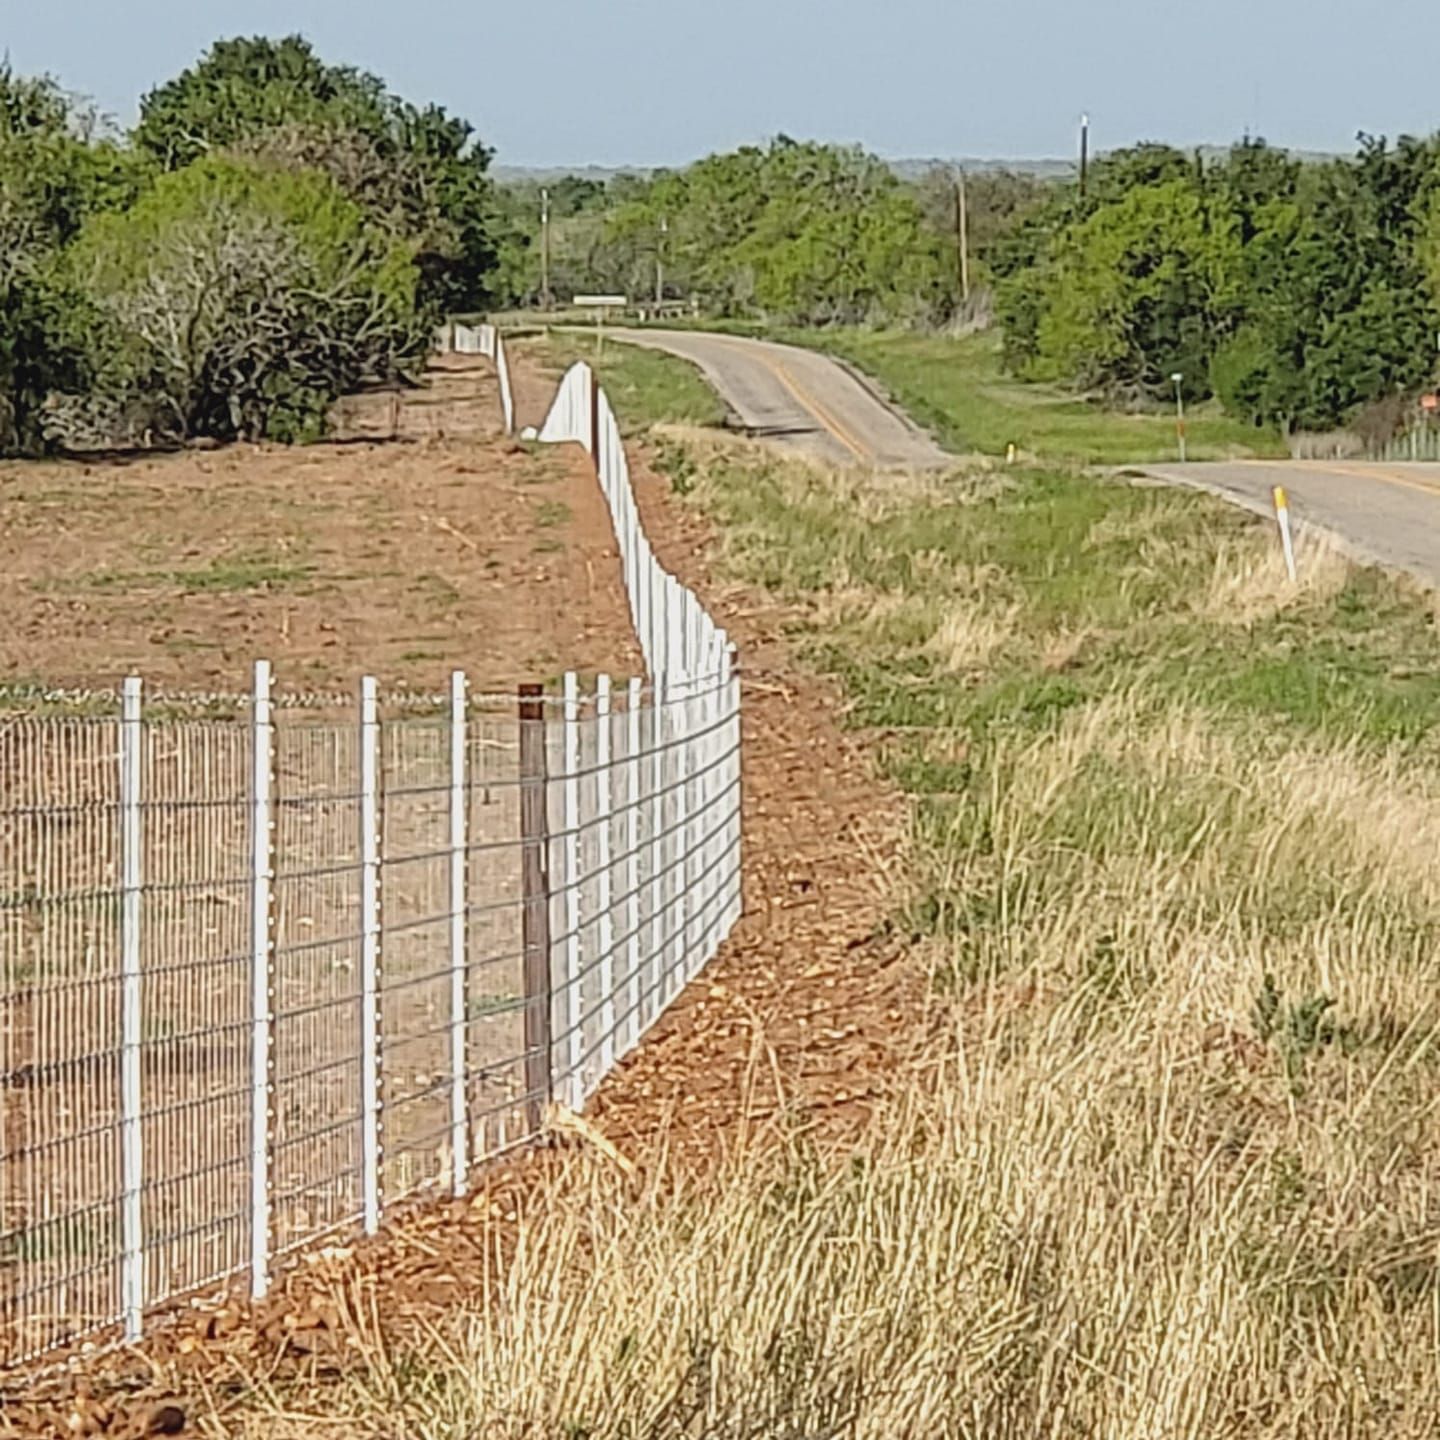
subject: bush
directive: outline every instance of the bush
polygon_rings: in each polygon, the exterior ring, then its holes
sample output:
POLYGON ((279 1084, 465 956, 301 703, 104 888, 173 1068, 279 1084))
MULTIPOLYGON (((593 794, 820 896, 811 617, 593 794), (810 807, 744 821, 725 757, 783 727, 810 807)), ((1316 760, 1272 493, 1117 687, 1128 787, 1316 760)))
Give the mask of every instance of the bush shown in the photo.
POLYGON ((410 244, 379 232, 333 180, 317 173, 291 172, 233 159, 206 159, 161 179, 125 213, 99 216, 86 225, 66 259, 67 279, 82 300, 79 344, 91 378, 88 393, 58 395, 49 407, 47 434, 73 448, 183 440, 195 437, 292 440, 318 438, 333 400, 363 380, 392 378, 422 359, 435 318, 417 300, 418 273, 410 244))

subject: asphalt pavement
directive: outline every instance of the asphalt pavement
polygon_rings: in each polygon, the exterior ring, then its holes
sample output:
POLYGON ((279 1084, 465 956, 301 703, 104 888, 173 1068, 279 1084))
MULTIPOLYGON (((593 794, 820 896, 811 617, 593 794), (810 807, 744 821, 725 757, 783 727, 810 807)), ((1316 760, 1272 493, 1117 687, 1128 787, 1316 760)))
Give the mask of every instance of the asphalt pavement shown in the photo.
POLYGON ((1293 519, 1332 531, 1356 556, 1410 573, 1429 585, 1440 583, 1440 464, 1345 461, 1254 461, 1142 467, 1142 473, 1159 480, 1199 487, 1261 513, 1272 513, 1272 490, 1278 484, 1286 490, 1293 519))
POLYGON ((701 332, 648 329, 606 331, 619 341, 666 351, 692 362, 702 371, 748 433, 800 450, 836 465, 890 469, 943 467, 954 463, 927 434, 885 402, 871 386, 834 359, 814 351, 766 341, 701 332))

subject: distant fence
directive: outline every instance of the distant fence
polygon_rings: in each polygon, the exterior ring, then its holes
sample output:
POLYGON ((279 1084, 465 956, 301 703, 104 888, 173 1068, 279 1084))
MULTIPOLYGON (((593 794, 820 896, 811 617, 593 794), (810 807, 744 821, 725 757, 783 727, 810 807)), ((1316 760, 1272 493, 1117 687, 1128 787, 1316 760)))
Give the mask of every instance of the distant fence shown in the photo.
POLYGON ((1440 425, 1420 425, 1376 447, 1369 452, 1370 458, 1393 462, 1440 462, 1440 425))
POLYGON ((495 361, 499 384, 505 432, 510 435, 515 429, 515 404, 507 354, 502 335, 495 326, 487 324, 472 327, 456 322, 451 322, 442 328, 437 337, 437 346, 442 352, 480 355, 495 361))
POLYGON ((388 1207, 416 1194, 464 1192, 476 1164, 536 1135, 552 1098, 578 1108, 717 949, 740 914, 740 707, 730 645, 694 596, 658 565, 640 525, 614 415, 586 368, 568 374, 542 436, 591 448, 612 515, 649 681, 565 680, 560 694, 471 695, 461 674, 444 696, 388 698, 367 678, 351 699, 303 701, 276 694, 263 661, 248 697, 147 696, 136 679, 118 694, 0 696, 0 1339, 12 1364, 86 1335, 138 1337, 150 1309, 241 1275, 263 1296, 278 1260, 329 1233, 376 1230, 388 1207))

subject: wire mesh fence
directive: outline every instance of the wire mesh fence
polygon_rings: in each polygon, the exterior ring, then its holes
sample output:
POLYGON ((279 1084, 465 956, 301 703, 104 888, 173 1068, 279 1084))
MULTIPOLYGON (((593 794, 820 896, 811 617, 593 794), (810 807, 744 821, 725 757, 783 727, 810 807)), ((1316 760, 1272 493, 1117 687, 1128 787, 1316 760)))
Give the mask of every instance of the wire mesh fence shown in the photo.
MULTIPOLYGON (((558 695, 474 696, 458 673, 447 696, 382 696, 367 678, 355 698, 272 694, 269 663, 258 662, 251 695, 145 696, 138 678, 114 692, 0 686, 0 1365, 22 1361, 88 1335, 140 1335, 148 1311, 247 1273, 253 1294, 265 1294, 277 1259, 341 1228, 376 1230, 387 1207, 426 1191, 463 1192, 476 1165, 537 1134, 552 1100, 579 1108, 718 948, 740 914, 740 694, 731 645, 692 592, 660 566, 640 523, 618 425, 588 366, 567 374, 539 438, 587 448, 614 522, 625 590, 652 681, 582 688, 571 674, 558 695)), ((515 420, 503 344, 492 327, 455 327, 437 344, 497 359, 507 428, 515 420)))
POLYGON ((367 681, 351 714, 275 706, 263 664, 243 719, 192 719, 148 707, 131 681, 115 715, 0 718, 0 1065, 4 1110, 0 1152, 0 1303, 7 1360, 15 1362, 81 1336, 123 1328, 133 1339, 151 1307, 246 1271, 261 1294, 277 1257, 341 1227, 375 1228, 388 1206, 426 1191, 463 1191, 474 1166, 534 1134, 551 1099, 578 1107, 715 950, 739 911, 739 685, 728 666, 659 697, 640 682, 582 690, 572 675, 560 695, 501 702, 467 695, 462 676, 438 712, 390 711, 367 681))

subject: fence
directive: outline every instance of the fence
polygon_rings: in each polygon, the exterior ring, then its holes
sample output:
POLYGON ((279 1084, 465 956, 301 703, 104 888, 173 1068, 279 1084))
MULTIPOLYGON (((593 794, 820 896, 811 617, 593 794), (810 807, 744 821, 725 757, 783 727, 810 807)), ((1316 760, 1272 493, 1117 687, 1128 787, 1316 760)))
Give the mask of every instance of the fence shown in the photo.
POLYGON ((1440 461, 1440 425, 1422 424, 1411 429, 1382 444, 1371 449, 1369 458, 1392 462, 1431 462, 1440 461))
POLYGON ((570 674, 558 695, 472 696, 460 674, 446 696, 385 699, 370 678, 349 701, 301 702, 273 693, 269 665, 257 664, 252 693, 226 706, 146 694, 135 679, 117 697, 53 695, 0 717, 0 1301, 5 1359, 14 1363, 85 1335, 138 1337, 149 1309, 247 1272, 252 1293, 264 1295, 277 1260, 331 1232, 375 1228, 396 1201, 427 1192, 463 1192, 475 1165, 535 1135, 552 1097, 578 1108, 716 950, 739 915, 739 691, 728 644, 692 595, 658 567, 640 526, 610 406, 582 367, 568 375, 545 428, 547 440, 572 439, 585 424, 624 557, 626 586, 652 678, 584 687, 570 674))
POLYGON ((505 432, 511 435, 515 426, 515 407, 508 358, 502 335, 495 326, 487 324, 471 327, 455 321, 443 328, 438 338, 440 350, 454 353, 481 355, 494 361, 497 370, 505 432))

